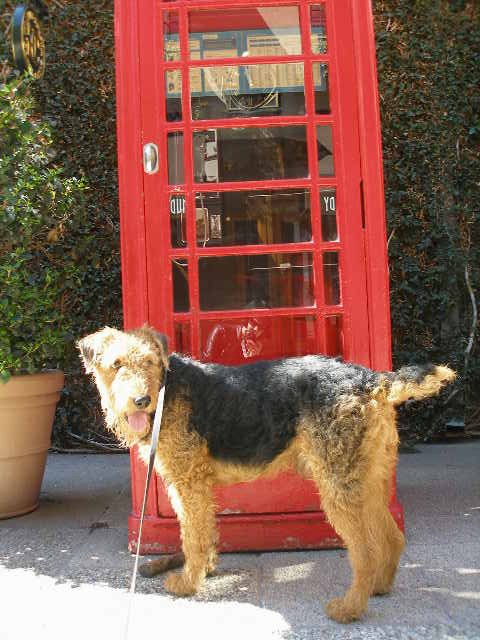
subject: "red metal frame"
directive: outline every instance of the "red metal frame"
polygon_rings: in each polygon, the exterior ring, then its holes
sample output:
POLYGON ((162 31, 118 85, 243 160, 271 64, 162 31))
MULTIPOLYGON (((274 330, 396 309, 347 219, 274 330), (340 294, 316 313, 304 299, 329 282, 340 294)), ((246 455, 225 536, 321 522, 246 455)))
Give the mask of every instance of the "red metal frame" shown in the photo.
POLYGON ((141 143, 141 113, 140 108, 137 21, 137 6, 133 3, 125 3, 120 0, 115 0, 115 36, 117 121, 117 145, 121 241, 123 306, 126 327, 140 326, 148 319, 148 313, 145 232, 143 189, 143 175, 141 143))
POLYGON ((386 221, 381 131, 375 48, 374 25, 371 3, 367 1, 358 2, 354 1, 352 5, 354 32, 354 45, 357 76, 363 80, 358 83, 358 98, 361 168, 364 200, 365 204, 365 229, 368 296, 369 310, 371 362, 372 368, 379 370, 390 370, 392 365, 388 262, 388 255, 386 237, 386 221))
MULTIPOLYGON (((201 357, 200 321, 255 317, 309 316, 315 318, 318 352, 327 346, 325 317, 341 314, 344 334, 344 358, 379 369, 388 369, 391 365, 387 262, 381 145, 371 7, 369 0, 243 0, 234 7, 277 6, 298 6, 303 55, 248 57, 248 63, 304 62, 306 115, 293 117, 281 116, 191 121, 188 72, 189 68, 245 63, 245 58, 188 60, 188 12, 197 9, 232 8, 232 1, 180 0, 166 3, 156 0, 115 1, 118 148, 125 328, 133 328, 147 321, 173 339, 175 321, 189 323, 193 357, 201 357), (196 193, 286 188, 310 188, 312 242, 226 247, 198 247, 196 241, 196 223, 193 214, 196 193), (313 253, 315 307, 218 311, 201 311, 199 303, 198 258, 208 256, 307 252, 313 253), (193 183, 192 131, 216 128, 285 126, 293 124, 306 125, 310 177, 304 179, 206 183, 193 183), (320 187, 336 187, 340 242, 321 241, 320 187), (330 249, 340 252, 341 304, 333 306, 324 305, 322 255, 330 249), (173 313, 171 258, 187 258, 191 309, 185 313, 173 313), (167 132, 183 131, 185 182, 181 187, 167 184, 167 132), (185 194, 187 213, 187 248, 170 247, 169 196, 178 193, 185 194), (316 125, 332 125, 335 178, 319 178, 316 148, 316 125), (182 121, 166 122, 164 72, 175 69, 182 70, 182 121), (330 115, 315 115, 312 61, 329 64, 330 115), (163 61, 163 10, 178 11, 181 61, 163 61), (328 36, 328 54, 313 55, 310 45, 310 6, 325 5, 328 36), (152 175, 143 174, 141 159, 142 144, 154 141, 160 149, 159 172, 152 175)), ((313 485, 289 474, 267 484, 239 485, 218 492, 221 550, 337 546, 341 542, 326 522, 313 485)), ((150 491, 142 552, 167 551, 178 547, 178 526, 159 478, 150 491)), ((129 523, 130 546, 134 545, 145 471, 132 451, 133 508, 129 523)), ((391 510, 398 523, 403 527, 402 510, 393 496, 391 510)))

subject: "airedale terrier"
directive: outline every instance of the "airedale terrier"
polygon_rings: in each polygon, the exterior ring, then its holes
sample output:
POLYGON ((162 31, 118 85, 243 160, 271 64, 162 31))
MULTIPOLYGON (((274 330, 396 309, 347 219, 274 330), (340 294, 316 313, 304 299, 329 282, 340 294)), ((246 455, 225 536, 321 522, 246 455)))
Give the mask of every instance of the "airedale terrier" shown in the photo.
MULTIPOLYGON (((325 613, 338 622, 350 622, 364 615, 370 595, 390 593, 405 540, 388 509, 397 454, 398 437, 395 422, 395 406, 409 399, 418 399, 438 393, 444 384, 453 380, 456 374, 448 367, 431 365, 405 367, 396 372, 379 373, 357 365, 318 355, 257 362, 236 367, 202 363, 177 354, 168 355, 166 338, 149 327, 127 332, 105 328, 80 340, 78 344, 87 372, 93 373, 100 394, 107 425, 125 447, 137 444, 143 460, 148 461, 152 425, 160 386, 166 381, 165 405, 155 465, 165 484, 181 526, 184 566, 181 574, 169 573, 165 585, 168 591, 185 597, 198 591, 206 575, 215 569, 217 558, 213 486, 250 481, 291 467, 315 482, 327 517, 347 546, 354 579, 345 596, 329 601, 325 613)), ((169 564, 160 559, 143 566, 142 575, 156 575, 169 564)), ((177 555, 170 565, 180 564, 177 555)))

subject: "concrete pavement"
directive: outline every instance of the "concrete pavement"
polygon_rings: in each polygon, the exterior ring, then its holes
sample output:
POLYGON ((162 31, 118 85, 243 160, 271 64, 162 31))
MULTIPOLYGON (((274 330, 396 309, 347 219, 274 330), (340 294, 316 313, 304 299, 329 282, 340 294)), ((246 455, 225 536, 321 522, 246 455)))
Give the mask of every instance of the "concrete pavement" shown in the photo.
MULTIPOLYGON (((133 603, 129 639, 153 636, 161 638, 258 639, 344 640, 365 639, 480 640, 480 440, 417 446, 419 454, 401 455, 398 470, 398 493, 405 510, 407 545, 402 557, 394 591, 390 596, 371 599, 366 620, 345 627, 326 619, 322 606, 330 597, 341 594, 349 583, 350 573, 345 550, 222 555, 217 575, 209 579, 201 594, 191 599, 176 599, 164 592, 162 576, 152 580, 139 577, 133 603)), ((49 455, 39 508, 31 515, 0 521, 0 640, 47 639, 124 638, 133 557, 127 551, 127 519, 130 508, 129 456, 125 455, 49 455)))

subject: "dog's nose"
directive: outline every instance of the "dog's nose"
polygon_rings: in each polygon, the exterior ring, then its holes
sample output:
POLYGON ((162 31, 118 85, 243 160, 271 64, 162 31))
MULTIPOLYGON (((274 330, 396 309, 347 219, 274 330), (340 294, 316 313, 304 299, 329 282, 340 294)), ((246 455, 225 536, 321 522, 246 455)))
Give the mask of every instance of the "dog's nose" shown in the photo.
POLYGON ((149 395, 144 395, 146 396, 141 396, 134 399, 133 401, 136 407, 140 408, 138 409, 143 409, 147 407, 150 403, 151 399, 149 395))

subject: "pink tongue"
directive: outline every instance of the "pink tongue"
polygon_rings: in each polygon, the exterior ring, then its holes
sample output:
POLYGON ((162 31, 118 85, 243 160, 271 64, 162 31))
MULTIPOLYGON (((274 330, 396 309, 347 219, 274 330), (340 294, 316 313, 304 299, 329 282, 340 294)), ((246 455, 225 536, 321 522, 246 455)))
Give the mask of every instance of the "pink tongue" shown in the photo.
POLYGON ((148 416, 146 412, 138 411, 129 416, 128 417, 128 422, 131 429, 136 432, 140 432, 146 429, 148 421, 148 416))

